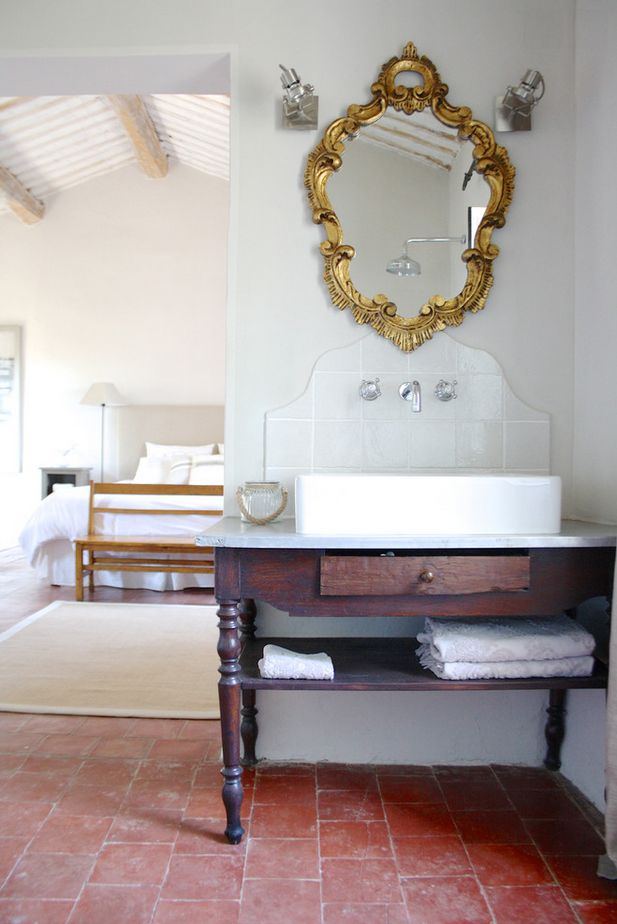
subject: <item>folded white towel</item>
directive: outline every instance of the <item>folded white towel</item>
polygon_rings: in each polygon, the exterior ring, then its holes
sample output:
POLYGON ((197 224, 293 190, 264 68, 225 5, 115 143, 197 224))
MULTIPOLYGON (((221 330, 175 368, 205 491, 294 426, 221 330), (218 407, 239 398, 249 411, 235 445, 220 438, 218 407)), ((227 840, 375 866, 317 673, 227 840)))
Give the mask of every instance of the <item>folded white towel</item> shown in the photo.
POLYGON ((263 651, 263 658, 258 661, 259 670, 262 677, 273 679, 297 679, 330 680, 334 679, 334 671, 332 659, 324 652, 309 654, 299 653, 271 644, 265 644, 263 651))
POLYGON ((456 680, 491 679, 495 678, 508 679, 536 677, 579 677, 591 675, 594 661, 592 656, 581 656, 535 660, 531 659, 524 660, 475 662, 469 661, 443 661, 434 657, 429 646, 421 643, 416 652, 422 666, 432 671, 441 679, 456 680))
POLYGON ((593 652, 595 641, 592 635, 572 619, 564 615, 552 618, 531 617, 478 619, 426 619, 424 631, 418 634, 418 641, 429 646, 435 660, 447 662, 487 662, 557 659, 589 655, 593 652))

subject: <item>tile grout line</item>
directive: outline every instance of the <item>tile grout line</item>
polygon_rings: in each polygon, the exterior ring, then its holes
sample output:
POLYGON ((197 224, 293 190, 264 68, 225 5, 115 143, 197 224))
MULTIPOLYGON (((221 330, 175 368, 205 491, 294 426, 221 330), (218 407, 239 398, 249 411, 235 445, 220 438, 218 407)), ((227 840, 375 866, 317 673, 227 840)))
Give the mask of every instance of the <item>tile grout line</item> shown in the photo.
POLYGON ((380 776, 376 769, 375 774, 377 788, 380 796, 382 807, 383 816, 388 834, 388 838, 392 857, 395 864, 401 903, 405 911, 405 916, 409 922, 409 911, 406 897, 402 882, 402 877, 399 870, 398 856, 395 847, 394 839, 388 819, 386 809, 386 805, 383 795, 380 776))
POLYGON ((323 883, 323 860, 321 846, 321 825, 319 811, 319 785, 318 781, 317 762, 313 767, 314 776, 315 796, 316 837, 317 843, 318 868, 319 878, 320 920, 321 924, 325 924, 324 898, 323 883))
MULTIPOLYGON (((444 801, 449 813, 466 857, 470 869, 472 873, 480 894, 484 901, 490 917, 491 924, 500 924, 497 920, 485 889, 479 878, 471 858, 467 845, 459 831, 455 821, 452 817, 452 813, 438 773, 436 775, 437 783, 443 795, 444 801)), ((492 776, 496 778, 495 772, 491 769, 492 776)))

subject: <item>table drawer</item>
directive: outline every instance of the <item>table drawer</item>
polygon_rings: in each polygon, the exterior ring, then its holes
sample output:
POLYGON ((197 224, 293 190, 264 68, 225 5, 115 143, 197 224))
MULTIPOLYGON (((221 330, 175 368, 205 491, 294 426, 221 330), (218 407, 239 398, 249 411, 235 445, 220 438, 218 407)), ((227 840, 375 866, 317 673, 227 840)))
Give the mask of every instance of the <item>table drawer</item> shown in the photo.
POLYGON ((472 594, 496 592, 519 592, 529 589, 530 563, 528 554, 515 555, 487 555, 369 556, 323 555, 320 564, 320 594, 326 596, 348 595, 353 596, 472 594))

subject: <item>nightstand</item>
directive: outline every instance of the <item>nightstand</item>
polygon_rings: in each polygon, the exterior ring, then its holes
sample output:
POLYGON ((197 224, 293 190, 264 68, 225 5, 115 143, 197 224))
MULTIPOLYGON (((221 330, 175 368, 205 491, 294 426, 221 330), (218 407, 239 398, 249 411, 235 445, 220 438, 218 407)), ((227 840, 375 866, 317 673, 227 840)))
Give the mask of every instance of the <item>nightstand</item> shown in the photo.
POLYGON ((42 476, 42 497, 44 498, 52 492, 54 484, 63 484, 77 486, 87 485, 90 480, 91 467, 73 467, 57 466, 55 467, 41 467, 40 469, 42 476))

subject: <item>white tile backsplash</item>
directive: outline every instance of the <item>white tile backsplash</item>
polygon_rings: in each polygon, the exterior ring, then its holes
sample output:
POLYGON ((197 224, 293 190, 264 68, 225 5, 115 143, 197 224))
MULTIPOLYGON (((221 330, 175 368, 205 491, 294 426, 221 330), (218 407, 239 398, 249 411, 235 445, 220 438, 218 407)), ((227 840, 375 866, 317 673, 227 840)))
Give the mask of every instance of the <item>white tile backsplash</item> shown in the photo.
POLYGON ((265 477, 291 485, 295 473, 310 471, 429 471, 433 470, 550 472, 550 420, 547 414, 529 406, 513 394, 496 359, 488 353, 458 343, 447 333, 440 333, 414 353, 404 354, 372 331, 347 347, 328 351, 317 360, 305 392, 286 406, 267 412, 265 420, 265 477), (401 383, 418 379, 422 390, 422 411, 415 414, 398 393, 401 383), (434 397, 434 388, 441 378, 447 381, 457 380, 457 398, 445 403, 434 397), (361 381, 380 377, 381 397, 369 403, 359 396, 361 381))
POLYGON ((426 419, 422 420, 418 419, 413 421, 411 429, 410 469, 433 469, 452 468, 456 465, 455 442, 455 431, 451 422, 447 420, 442 421, 426 419))
POLYGON ((408 470, 409 464, 409 453, 410 429, 407 421, 372 420, 364 422, 362 436, 362 471, 408 470))
POLYGON ((311 469, 313 463, 312 456, 313 422, 301 420, 279 420, 275 419, 268 422, 266 428, 266 467, 298 467, 311 469))
POLYGON ((315 421, 314 454, 314 468, 322 470, 331 468, 336 469, 361 470, 362 454, 362 425, 360 421, 341 420, 341 421, 315 421))
POLYGON ((315 419, 319 420, 332 419, 360 419, 364 402, 360 396, 359 390, 361 378, 357 373, 319 372, 314 373, 315 403, 315 419))
MULTIPOLYGON (((402 383, 408 380, 408 375, 404 373, 393 374, 387 373, 378 374, 380 388, 382 393, 380 397, 373 401, 364 401, 359 397, 359 402, 363 419, 368 420, 407 420, 409 415, 409 405, 400 397, 399 388, 402 383)), ((375 379, 376 375, 363 373, 363 377, 369 379, 375 379)))
POLYGON ((468 374, 460 375, 457 380, 457 389, 458 397, 450 404, 455 404, 455 414, 458 420, 501 420, 503 415, 502 391, 503 377, 499 375, 479 373, 474 375, 468 374))
POLYGON ((495 470, 503 468, 503 426, 501 422, 481 421, 457 421, 455 425, 456 441, 456 465, 470 469, 495 470))
POLYGON ((527 469, 549 473, 547 462, 550 454, 550 426, 548 421, 508 421, 504 423, 505 466, 514 470, 527 469))
POLYGON ((489 353, 485 351, 469 347, 462 344, 457 344, 457 371, 459 375, 468 374, 488 374, 501 375, 502 371, 496 359, 489 353))
POLYGON ((435 336, 419 349, 409 354, 409 372, 415 376, 423 373, 432 373, 439 369, 440 377, 454 378, 457 367, 457 355, 459 346, 449 335, 440 333, 435 336))

